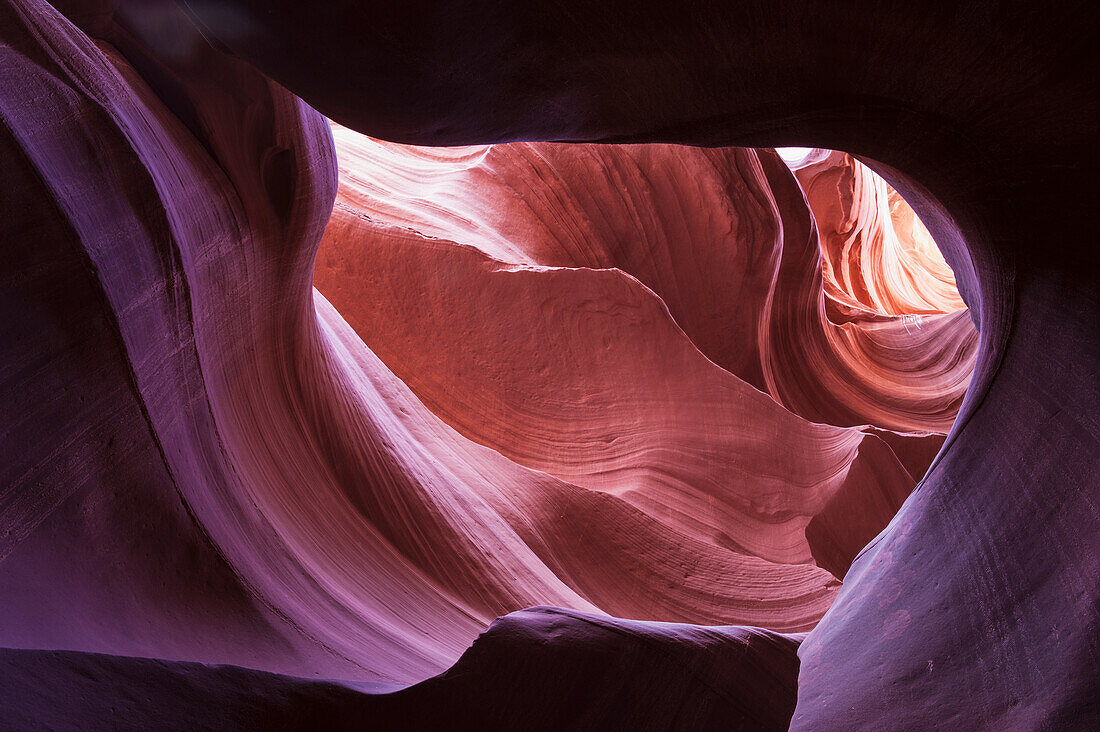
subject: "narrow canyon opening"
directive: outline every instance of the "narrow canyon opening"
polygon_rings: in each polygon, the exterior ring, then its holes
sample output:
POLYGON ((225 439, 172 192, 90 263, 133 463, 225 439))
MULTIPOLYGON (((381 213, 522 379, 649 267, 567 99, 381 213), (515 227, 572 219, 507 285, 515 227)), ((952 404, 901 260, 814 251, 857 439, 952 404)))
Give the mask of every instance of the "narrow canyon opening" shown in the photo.
POLYGON ((301 3, 288 0, 0 0, 0 414, 0 725, 20 729, 632 729, 1100 729, 1100 501, 1100 340, 1095 234, 1097 3, 728 2, 642 5, 611 1, 301 3))
MULTIPOLYGON (((535 531, 523 538, 541 565, 591 606, 616 617, 711 624, 755 625, 786 632, 809 631, 828 608, 853 558, 891 519, 940 449, 962 401, 977 352, 977 335, 947 263, 912 208, 884 180, 849 154, 817 149, 692 148, 683 146, 516 143, 455 148, 424 148, 376 140, 333 124, 340 180, 335 206, 318 252, 313 281, 321 296, 430 412, 458 434, 524 471, 491 487, 489 500, 535 531), (560 484, 551 490, 537 476, 549 476, 560 484)), ((404 510, 382 497, 365 497, 364 515, 389 517, 404 510)))

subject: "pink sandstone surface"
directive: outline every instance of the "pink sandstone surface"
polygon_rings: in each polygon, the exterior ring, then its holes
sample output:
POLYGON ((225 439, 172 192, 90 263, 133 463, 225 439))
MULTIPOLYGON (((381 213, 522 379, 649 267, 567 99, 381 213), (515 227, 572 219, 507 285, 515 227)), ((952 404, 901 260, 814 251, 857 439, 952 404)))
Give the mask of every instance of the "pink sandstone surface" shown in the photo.
POLYGON ((695 12, 560 0, 511 9, 475 3, 327 4, 5 0, 0 6, 1 351, 0 370, 0 718, 6 726, 177 728, 415 727, 692 729, 1085 728, 1098 721, 1098 507, 1097 272, 1088 237, 1097 108, 1087 79, 1097 12, 1065 2, 1039 12, 1017 3, 915 12, 891 3, 839 10, 794 3, 702 4, 695 12), (789 168, 767 144, 834 147, 789 168))

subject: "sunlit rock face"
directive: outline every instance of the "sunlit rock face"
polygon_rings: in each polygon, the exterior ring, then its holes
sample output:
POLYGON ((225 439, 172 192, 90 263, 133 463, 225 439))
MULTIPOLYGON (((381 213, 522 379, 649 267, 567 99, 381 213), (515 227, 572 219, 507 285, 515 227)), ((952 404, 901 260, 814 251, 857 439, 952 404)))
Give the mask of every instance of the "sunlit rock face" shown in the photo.
MULTIPOLYGON (((840 156, 803 170, 819 224, 817 230, 798 183, 774 154, 741 149, 714 150, 656 145, 607 147, 534 144, 434 150, 381 143, 337 127, 343 183, 316 275, 321 290, 339 298, 338 308, 406 382, 416 378, 403 359, 439 360, 430 342, 438 337, 413 321, 405 327, 424 343, 386 343, 388 330, 368 318, 401 322, 400 314, 385 313, 386 293, 403 287, 365 274, 361 285, 339 271, 370 266, 372 261, 347 252, 357 236, 335 231, 363 218, 476 248, 489 259, 522 268, 547 267, 621 270, 655 293, 695 347, 713 363, 773 397, 789 410, 814 421, 844 426, 871 424, 890 429, 947 432, 963 398, 978 340, 966 313, 935 311, 923 298, 898 296, 889 310, 865 305, 843 291, 824 251, 842 250, 838 257, 855 257, 848 274, 877 281, 882 292, 936 292, 928 281, 940 283, 945 310, 959 310, 951 273, 912 210, 895 196, 896 217, 888 216, 887 184, 859 163, 840 156), (850 230, 857 246, 837 247, 838 230, 850 230)), ((453 419, 478 419, 479 406, 466 404, 453 419)), ((460 359, 472 347, 452 348, 437 343, 438 349, 460 359)), ((431 318, 433 303, 422 297, 420 318, 431 318)), ((456 297, 464 297, 460 277, 453 277, 456 297)), ((439 366, 457 380, 457 364, 439 366)), ((440 388, 447 388, 437 375, 428 378, 440 388)), ((433 399, 414 385, 421 399, 433 399)))
POLYGON ((567 1, 486 8, 437 4, 349 5, 9 0, 0 5, 0 226, 4 227, 0 375, 0 717, 13 727, 288 727, 675 728, 1089 728, 1096 719, 1097 639, 1097 289, 1090 240, 1095 109, 1090 100, 1095 10, 1012 6, 961 12, 743 4, 654 12, 567 1), (795 164, 757 145, 828 145, 795 164), (333 127, 314 107, 363 134, 333 127))
MULTIPOLYGON (((943 440, 931 432, 899 433, 836 429, 799 418, 761 391, 782 383, 814 384, 819 404, 851 394, 854 379, 884 387, 879 393, 858 394, 877 425, 946 432, 965 388, 977 336, 965 313, 920 321, 850 312, 842 325, 827 320, 816 228, 793 176, 770 150, 689 148, 667 145, 574 145, 529 143, 453 149, 420 148, 383 143, 336 127, 341 188, 316 262, 315 284, 371 348, 433 412, 465 436, 520 464, 623 500, 685 537, 697 538, 740 567, 716 609, 667 604, 647 592, 648 609, 598 591, 601 608, 618 615, 752 623, 795 630, 830 600, 804 573, 812 559, 841 579, 855 553, 882 528, 923 473, 943 440), (842 381, 805 376, 811 343, 842 381), (757 613, 764 592, 792 604, 790 625, 775 607, 757 613)), ((879 225, 857 191, 848 199, 861 208, 837 213, 868 227, 879 225)), ((860 165, 874 194, 886 185, 860 165)), ((872 269, 894 264, 868 259, 872 269)), ((669 563, 690 561, 676 551, 669 563)))
POLYGON ((823 281, 830 300, 847 308, 893 315, 930 315, 952 312, 966 308, 955 286, 954 276, 927 229, 909 205, 882 178, 847 154, 828 151, 814 151, 792 165, 819 226, 819 240, 823 254, 823 281))

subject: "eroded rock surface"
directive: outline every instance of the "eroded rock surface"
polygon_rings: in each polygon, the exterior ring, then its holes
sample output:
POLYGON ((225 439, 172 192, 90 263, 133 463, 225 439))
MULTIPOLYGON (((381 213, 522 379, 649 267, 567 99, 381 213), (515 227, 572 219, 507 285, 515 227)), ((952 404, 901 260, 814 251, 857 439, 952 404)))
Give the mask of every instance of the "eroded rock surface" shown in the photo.
POLYGON ((396 720, 582 725, 631 718, 654 727, 941 728, 1089 726, 1096 719, 1099 425, 1096 268, 1091 243, 1096 9, 1070 3, 932 8, 755 3, 643 12, 620 3, 540 2, 518 6, 402 4, 201 3, 9 0, 0 7, 0 163, 4 256, 0 424, 0 643, 6 718, 55 725, 110 724, 189 726, 203 704, 233 707, 226 724, 328 719, 337 725, 387 705, 396 720), (792 172, 770 151, 670 147, 805 144, 853 151, 911 203, 955 273, 961 305, 921 232, 876 181, 851 159, 833 155, 792 172), (493 146, 421 153, 365 141, 340 173, 329 123, 309 105, 360 132, 404 143, 493 146), (413 201, 400 199, 402 169, 435 177, 413 201), (655 147, 558 146, 516 140, 659 142, 655 147), (364 681, 416 685, 400 690, 352 688, 364 681), (118 695, 121 704, 89 704, 87 694, 118 695), (191 666, 226 663, 283 675, 191 666))

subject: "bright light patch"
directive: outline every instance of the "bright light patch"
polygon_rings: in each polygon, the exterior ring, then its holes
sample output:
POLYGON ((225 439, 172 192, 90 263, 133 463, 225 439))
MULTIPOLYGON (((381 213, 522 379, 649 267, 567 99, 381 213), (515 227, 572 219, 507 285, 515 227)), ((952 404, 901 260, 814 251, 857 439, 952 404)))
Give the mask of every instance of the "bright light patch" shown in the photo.
POLYGON ((813 152, 814 148, 800 147, 783 147, 774 149, 789 166, 797 166, 804 162, 807 157, 813 152))

